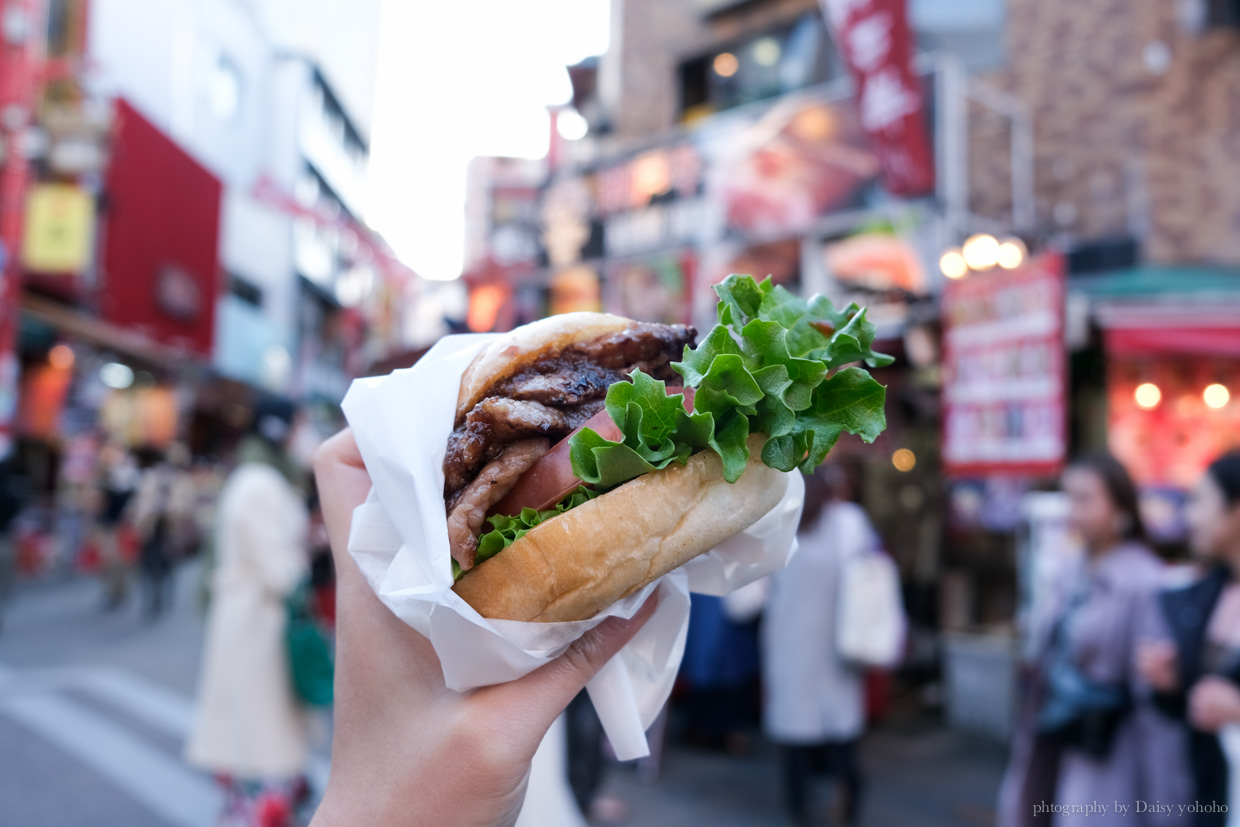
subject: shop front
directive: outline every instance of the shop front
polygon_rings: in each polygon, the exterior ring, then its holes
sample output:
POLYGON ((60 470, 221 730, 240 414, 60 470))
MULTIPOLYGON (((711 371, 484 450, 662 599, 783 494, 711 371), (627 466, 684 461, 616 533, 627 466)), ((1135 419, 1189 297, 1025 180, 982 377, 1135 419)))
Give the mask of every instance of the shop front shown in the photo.
POLYGON ((1031 535, 1045 541, 1049 532, 1029 532, 1031 493, 1050 487, 1067 458, 1068 444, 1067 358, 1065 348, 1065 284, 1062 255, 1048 251, 1013 270, 991 269, 948 284, 940 300, 943 322, 942 401, 942 470, 946 480, 944 545, 938 595, 938 627, 943 630, 942 661, 947 714, 954 725, 1000 738, 1008 735, 1015 701, 1016 662, 1020 649, 1018 623, 1037 611, 1044 598, 1034 573, 1055 567, 1071 549, 1069 544, 1028 543, 1031 535))
POLYGON ((1185 552, 1184 506, 1189 492, 1213 458, 1240 447, 1240 290, 1240 273, 1200 268, 1149 266, 1081 281, 1080 288, 1090 298, 1106 364, 1105 409, 1091 412, 1098 420, 1104 416, 1108 449, 1124 462, 1141 488, 1143 513, 1154 540, 1173 556, 1185 552))

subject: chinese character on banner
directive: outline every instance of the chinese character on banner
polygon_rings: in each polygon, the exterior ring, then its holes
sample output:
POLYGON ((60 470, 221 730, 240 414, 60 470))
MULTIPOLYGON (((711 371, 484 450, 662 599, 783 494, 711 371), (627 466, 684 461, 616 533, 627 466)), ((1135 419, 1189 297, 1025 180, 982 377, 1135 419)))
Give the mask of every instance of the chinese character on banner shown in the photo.
POLYGON ((924 102, 921 87, 912 67, 912 40, 906 15, 905 0, 820 0, 834 37, 856 81, 858 102, 862 123, 880 160, 884 185, 892 194, 909 197, 927 194, 934 188, 934 167, 924 116, 924 102))

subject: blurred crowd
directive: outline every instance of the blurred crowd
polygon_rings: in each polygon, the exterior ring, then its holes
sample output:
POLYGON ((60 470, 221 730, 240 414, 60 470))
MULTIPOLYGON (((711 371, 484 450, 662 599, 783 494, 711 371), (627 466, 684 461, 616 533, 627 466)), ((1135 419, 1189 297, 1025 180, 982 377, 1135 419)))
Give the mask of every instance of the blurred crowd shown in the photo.
MULTIPOLYGON (((335 618, 333 566, 311 476, 288 452, 297 416, 291 402, 273 397, 262 400, 230 466, 173 444, 166 451, 138 450, 89 435, 64 451, 54 501, 26 502, 20 478, 6 471, 0 505, 5 550, 0 594, 8 594, 16 571, 53 578, 71 571, 99 578, 99 612, 113 612, 136 601, 145 620, 153 623, 170 609, 172 572, 187 561, 198 559, 206 629, 195 721, 185 759, 215 776, 225 791, 224 824, 291 824, 307 817, 313 796, 305 774, 315 708, 331 707, 331 631, 335 618)), ((1224 825, 1240 771, 1240 557, 1240 452, 1218 457, 1200 478, 1186 511, 1193 558, 1166 562, 1147 536, 1137 487, 1121 462, 1104 453, 1073 460, 1061 478, 1073 546, 1038 609, 1026 618, 1013 754, 997 803, 999 825, 1070 824, 1088 816, 1092 823, 1224 825)), ((858 756, 858 741, 890 705, 892 671, 902 660, 906 629, 899 574, 864 509, 855 502, 855 483, 846 465, 836 462, 808 478, 797 553, 787 569, 727 597, 694 596, 685 656, 672 700, 650 735, 655 754, 638 767, 647 781, 659 778, 662 752, 672 743, 728 755, 750 754, 758 732, 778 749, 785 817, 792 824, 815 824, 828 801, 836 823, 860 823, 867 784, 858 756)), ((566 782, 583 813, 600 822, 624 820, 626 803, 604 794, 608 753, 602 729, 584 693, 567 710, 566 782)))
POLYGON ((1152 549, 1135 486, 1125 467, 1107 454, 1076 460, 1063 475, 1062 486, 1068 497, 1070 523, 1084 547, 1084 554, 1058 578, 1045 610, 1031 620, 1022 682, 1022 706, 1009 769, 1000 796, 1000 825, 1066 822, 1219 825, 1232 823, 1240 777, 1240 642, 1240 588, 1234 583, 1240 567, 1240 453, 1232 452, 1213 460, 1193 490, 1186 514, 1194 558, 1190 563, 1169 567, 1152 549))
POLYGON ((227 464, 215 457, 193 457, 183 444, 173 443, 165 450, 136 448, 92 432, 71 440, 61 458, 54 495, 45 501, 30 497, 23 479, 6 466, 0 488, 0 618, 16 574, 50 581, 83 574, 99 579, 99 612, 115 613, 136 602, 143 620, 155 623, 172 608, 175 569, 196 560, 196 596, 207 621, 195 720, 185 751, 188 762, 213 774, 225 791, 222 825, 287 825, 312 799, 303 773, 310 752, 311 708, 331 704, 330 632, 334 624, 334 569, 309 468, 288 451, 298 419, 293 402, 272 396, 257 403, 250 427, 227 464))

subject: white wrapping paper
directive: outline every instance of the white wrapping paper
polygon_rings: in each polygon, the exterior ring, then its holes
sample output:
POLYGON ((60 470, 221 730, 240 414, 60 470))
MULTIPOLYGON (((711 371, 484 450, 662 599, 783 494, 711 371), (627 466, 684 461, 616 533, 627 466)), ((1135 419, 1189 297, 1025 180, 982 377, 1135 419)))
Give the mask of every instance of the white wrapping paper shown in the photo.
POLYGON ((558 623, 532 623, 485 619, 451 590, 453 579, 444 505, 442 465, 453 424, 461 374, 478 351, 494 334, 446 336, 411 369, 355 381, 342 404, 374 486, 366 502, 355 510, 348 548, 376 594, 395 614, 430 640, 441 662, 447 687, 461 691, 517 679, 562 654, 572 641, 609 616, 631 617, 657 587, 661 597, 655 615, 586 687, 618 759, 629 760, 650 754, 644 734, 668 698, 683 654, 689 614, 689 591, 721 595, 754 581, 785 565, 795 548, 795 535, 805 488, 798 472, 784 475, 788 488, 779 504, 746 531, 587 621, 558 623))

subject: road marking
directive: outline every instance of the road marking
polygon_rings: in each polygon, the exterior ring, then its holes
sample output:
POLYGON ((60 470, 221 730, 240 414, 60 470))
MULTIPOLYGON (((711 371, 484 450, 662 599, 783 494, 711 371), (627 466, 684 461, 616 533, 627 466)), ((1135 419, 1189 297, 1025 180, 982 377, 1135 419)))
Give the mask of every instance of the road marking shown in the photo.
POLYGON ((55 696, 15 695, 0 701, 0 712, 26 726, 108 779, 167 822, 178 827, 211 827, 222 807, 222 797, 217 787, 203 775, 185 768, 100 715, 55 696))
MULTIPOLYGON (((119 668, 107 666, 69 666, 17 671, 0 663, 0 711, 18 697, 41 697, 63 689, 79 689, 101 699, 110 705, 182 741, 187 738, 193 719, 193 704, 189 699, 159 684, 119 668)), ((320 755, 311 755, 306 772, 315 790, 325 790, 330 770, 330 760, 320 755)))
MULTIPOLYGON (((180 739, 187 738, 193 719, 193 704, 180 695, 157 684, 120 669, 103 667, 82 667, 74 682, 76 686, 106 700, 110 704, 180 739)), ((307 773, 315 790, 325 790, 331 762, 322 756, 312 755, 308 761, 307 773)))

